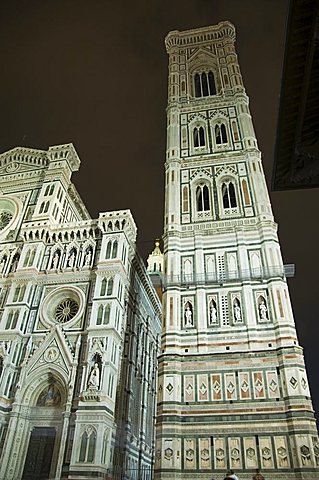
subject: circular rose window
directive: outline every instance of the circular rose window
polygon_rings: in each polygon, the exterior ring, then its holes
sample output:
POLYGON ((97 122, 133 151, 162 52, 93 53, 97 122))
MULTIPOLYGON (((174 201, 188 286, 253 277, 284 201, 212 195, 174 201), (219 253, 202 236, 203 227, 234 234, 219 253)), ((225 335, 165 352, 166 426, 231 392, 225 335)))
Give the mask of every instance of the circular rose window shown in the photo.
POLYGON ((13 215, 11 212, 5 211, 1 211, 0 214, 0 230, 3 230, 11 221, 13 217, 13 215))
POLYGON ((74 318, 79 309, 79 307, 78 303, 74 300, 70 298, 68 298, 64 300, 56 307, 55 316, 55 320, 60 323, 64 323, 69 321, 74 318))
POLYGON ((49 327, 53 324, 68 324, 68 326, 74 325, 80 318, 84 310, 85 298, 83 291, 80 289, 71 285, 66 285, 54 289, 49 292, 42 303, 40 311, 40 315, 44 324, 49 327))
POLYGON ((18 215, 21 210, 22 205, 20 200, 14 197, 0 196, 0 232, 10 228, 14 228, 14 224, 17 219, 18 215))

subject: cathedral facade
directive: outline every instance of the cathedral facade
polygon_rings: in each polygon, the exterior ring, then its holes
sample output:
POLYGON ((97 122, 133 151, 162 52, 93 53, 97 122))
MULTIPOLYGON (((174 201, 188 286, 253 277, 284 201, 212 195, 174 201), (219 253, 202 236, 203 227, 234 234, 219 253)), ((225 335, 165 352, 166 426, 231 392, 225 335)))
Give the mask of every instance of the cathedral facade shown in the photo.
POLYGON ((72 144, 51 147, 46 151, 23 148, 16 148, 0 155, 0 178, 1 184, 0 207, 0 424, 0 480, 63 478, 129 478, 150 479, 154 453, 154 420, 156 400, 156 379, 160 329, 161 305, 144 266, 136 250, 136 226, 129 210, 100 213, 97 219, 91 218, 71 180, 71 173, 79 169, 80 161, 72 144))
POLYGON ((172 31, 166 38, 169 66, 167 121, 167 150, 165 168, 164 271, 162 348, 159 358, 159 380, 155 479, 162 480, 222 478, 226 470, 234 469, 241 480, 251 479, 256 469, 260 468, 267 479, 319 479, 319 443, 302 350, 298 342, 286 279, 288 269, 283 264, 278 238, 249 107, 249 101, 243 85, 235 47, 235 29, 230 22, 222 22, 215 26, 187 31, 172 31))

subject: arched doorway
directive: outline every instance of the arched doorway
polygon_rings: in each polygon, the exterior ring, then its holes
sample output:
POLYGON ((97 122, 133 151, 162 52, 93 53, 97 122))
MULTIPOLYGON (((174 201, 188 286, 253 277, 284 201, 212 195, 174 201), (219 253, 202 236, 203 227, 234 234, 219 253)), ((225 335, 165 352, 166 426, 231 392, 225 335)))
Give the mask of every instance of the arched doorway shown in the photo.
POLYGON ((36 400, 36 405, 30 408, 30 415, 29 419, 31 430, 23 471, 22 480, 45 480, 56 477, 54 473, 56 469, 61 434, 63 409, 62 409, 61 386, 54 377, 50 375, 46 385, 40 392, 36 400))

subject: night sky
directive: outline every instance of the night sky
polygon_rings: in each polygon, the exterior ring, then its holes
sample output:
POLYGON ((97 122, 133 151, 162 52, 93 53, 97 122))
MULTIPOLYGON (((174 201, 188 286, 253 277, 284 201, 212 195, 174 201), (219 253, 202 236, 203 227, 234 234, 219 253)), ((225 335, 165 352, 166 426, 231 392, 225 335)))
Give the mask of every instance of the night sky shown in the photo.
MULTIPOLYGON (((139 249, 144 258, 153 247, 153 239, 162 236, 165 147, 166 139, 167 59, 163 39, 170 30, 191 29, 229 20, 235 25, 237 32, 236 46, 245 87, 251 101, 251 111, 269 185, 272 171, 288 0, 72 0, 0 0, 0 56, 1 60, 0 93, 0 152, 20 146, 46 149, 51 145, 73 142, 82 162, 80 171, 73 175, 73 180, 93 218, 100 212, 130 208, 137 224, 139 249)), ((300 341, 304 348, 315 409, 319 412, 319 383, 316 366, 319 362, 318 331, 319 296, 317 274, 319 264, 318 233, 318 189, 270 193, 285 262, 296 264, 296 276, 288 282, 300 341)))

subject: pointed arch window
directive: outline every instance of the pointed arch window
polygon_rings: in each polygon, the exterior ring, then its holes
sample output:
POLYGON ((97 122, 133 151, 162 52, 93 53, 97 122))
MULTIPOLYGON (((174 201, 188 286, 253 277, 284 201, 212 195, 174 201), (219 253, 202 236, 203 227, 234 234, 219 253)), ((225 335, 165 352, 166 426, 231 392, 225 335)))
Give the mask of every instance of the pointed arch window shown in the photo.
POLYGON ((104 310, 103 305, 99 305, 98 309, 97 318, 97 325, 101 325, 102 324, 103 316, 103 312, 104 310))
POLYGON ((107 293, 108 297, 110 295, 112 295, 113 289, 113 285, 114 281, 113 278, 109 278, 107 288, 107 293))
POLYGON ((236 208, 237 206, 236 194, 234 184, 231 182, 224 182, 222 185, 222 189, 223 207, 226 208, 236 208))
POLYGON ((8 315, 7 321, 6 324, 6 328, 7 330, 16 328, 19 316, 19 311, 17 310, 11 310, 8 315))
POLYGON ((219 124, 215 125, 215 135, 216 145, 219 145, 224 144, 228 142, 226 127, 224 123, 219 124))
POLYGON ((109 304, 105 306, 104 313, 104 318, 103 322, 106 326, 109 323, 110 319, 110 311, 111 309, 109 304))
POLYGON ((195 97, 205 97, 209 96, 216 95, 216 88, 215 79, 214 75, 212 71, 204 71, 206 72, 196 73, 194 76, 194 87, 195 97))
POLYGON ((205 146, 205 132, 203 127, 201 126, 199 127, 195 127, 193 130, 193 141, 194 147, 198 147, 205 146))
POLYGON ((106 252, 106 259, 109 259, 111 256, 112 243, 110 240, 107 245, 106 252))
POLYGON ((101 287, 100 294, 101 296, 105 296, 107 284, 107 280, 104 278, 101 283, 101 287))
POLYGON ((81 462, 94 462, 96 443, 96 432, 94 428, 89 426, 86 429, 82 434, 81 437, 79 460, 81 462))
POLYGON ((198 185, 196 191, 196 201, 197 211, 200 212, 205 211, 209 211, 210 209, 209 189, 207 185, 198 185))
POLYGON ((113 243, 112 252, 112 258, 116 258, 117 256, 118 247, 118 243, 116 239, 113 243))
POLYGON ((111 308, 109 304, 105 305, 99 305, 97 313, 97 319, 96 324, 98 325, 102 325, 102 324, 106 325, 109 323, 110 319, 110 314, 111 308))

